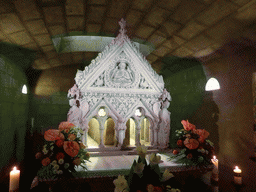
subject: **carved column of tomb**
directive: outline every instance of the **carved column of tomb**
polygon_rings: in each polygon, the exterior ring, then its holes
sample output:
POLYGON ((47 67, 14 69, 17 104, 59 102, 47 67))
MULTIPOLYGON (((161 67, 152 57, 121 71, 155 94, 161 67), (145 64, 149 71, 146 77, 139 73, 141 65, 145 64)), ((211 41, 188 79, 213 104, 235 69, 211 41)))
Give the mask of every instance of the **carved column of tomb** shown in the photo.
POLYGON ((99 121, 100 127, 100 143, 99 147, 101 148, 105 148, 105 146, 103 142, 104 140, 103 135, 104 137, 104 129, 105 127, 104 126, 106 121, 108 117, 109 116, 101 116, 96 119, 99 121))

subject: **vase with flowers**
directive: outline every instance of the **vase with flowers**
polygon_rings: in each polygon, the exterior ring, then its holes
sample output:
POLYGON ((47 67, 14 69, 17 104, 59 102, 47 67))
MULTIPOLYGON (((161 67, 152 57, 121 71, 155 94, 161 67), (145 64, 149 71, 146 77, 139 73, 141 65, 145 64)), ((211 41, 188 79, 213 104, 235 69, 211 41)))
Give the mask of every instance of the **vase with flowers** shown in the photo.
POLYGON ((45 144, 40 152, 36 153, 36 158, 42 165, 37 174, 39 179, 52 179, 59 178, 63 176, 72 176, 72 173, 75 172, 75 167, 79 165, 86 169, 86 164, 85 166, 86 161, 89 161, 90 156, 86 149, 86 146, 82 143, 81 138, 83 133, 81 129, 77 127, 73 124, 68 122, 60 122, 58 129, 51 129, 47 130, 44 134, 45 144))
POLYGON ((212 142, 208 139, 209 133, 204 129, 196 129, 196 126, 192 124, 187 120, 182 120, 181 122, 184 128, 180 130, 176 130, 177 142, 177 148, 173 150, 173 154, 171 154, 170 159, 170 160, 187 165, 196 165, 200 166, 209 165, 211 164, 211 160, 214 152, 214 146, 212 142))
POLYGON ((148 161, 146 157, 147 149, 144 145, 141 145, 136 148, 138 156, 137 162, 135 159, 130 170, 129 175, 125 176, 120 174, 113 182, 115 186, 115 192, 126 192, 130 191, 141 192, 153 192, 157 191, 161 192, 165 191, 174 192, 181 192, 177 187, 179 185, 177 181, 175 181, 174 176, 167 168, 163 173, 160 172, 159 163, 161 163, 161 156, 154 153, 149 154, 148 161))

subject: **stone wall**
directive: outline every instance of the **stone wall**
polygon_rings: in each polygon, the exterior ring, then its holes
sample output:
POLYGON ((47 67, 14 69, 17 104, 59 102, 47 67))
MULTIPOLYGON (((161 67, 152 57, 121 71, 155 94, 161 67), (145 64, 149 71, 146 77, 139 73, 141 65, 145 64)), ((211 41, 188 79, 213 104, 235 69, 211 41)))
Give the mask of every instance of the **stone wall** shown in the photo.
POLYGON ((28 107, 29 103, 28 99, 28 95, 22 94, 22 88, 25 83, 28 87, 26 75, 21 68, 20 68, 13 62, 5 56, 0 54, 0 103, 0 133, 1 137, 0 142, 0 155, 1 159, 0 164, 0 168, 8 163, 11 157, 14 160, 21 161, 24 157, 25 138, 27 129, 28 113, 28 107))
POLYGON ((216 127, 209 131, 216 132, 217 138, 213 138, 213 142, 218 143, 219 149, 217 156, 219 160, 219 168, 220 172, 219 176, 220 180, 220 191, 236 191, 232 184, 233 178, 233 170, 235 166, 239 166, 242 170, 242 173, 244 186, 240 191, 256 191, 256 185, 255 181, 256 173, 256 163, 249 159, 253 154, 255 143, 253 140, 253 133, 254 122, 253 111, 252 82, 253 74, 255 71, 255 48, 245 45, 240 42, 232 42, 226 46, 218 53, 221 53, 221 57, 215 59, 204 63, 206 73, 208 78, 214 77, 220 82, 220 90, 216 91, 212 91, 211 96, 212 101, 215 102, 219 110, 219 116, 216 127))

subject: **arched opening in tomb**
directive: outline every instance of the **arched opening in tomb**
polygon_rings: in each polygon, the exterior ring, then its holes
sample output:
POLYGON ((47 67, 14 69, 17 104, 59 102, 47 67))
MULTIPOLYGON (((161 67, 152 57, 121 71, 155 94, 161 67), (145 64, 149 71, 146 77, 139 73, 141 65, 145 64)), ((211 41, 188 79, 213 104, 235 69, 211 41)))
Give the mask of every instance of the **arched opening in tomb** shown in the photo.
POLYGON ((92 118, 89 122, 89 126, 87 138, 87 144, 88 148, 98 148, 100 143, 100 126, 98 120, 96 118, 92 118))
POLYGON ((113 119, 112 118, 108 118, 105 123, 104 126, 104 132, 103 136, 104 134, 103 142, 106 147, 115 147, 117 143, 115 129, 115 123, 113 119))
MULTIPOLYGON (((134 119, 132 118, 131 118, 127 121, 126 125, 127 129, 126 128, 125 138, 123 142, 124 146, 128 146, 133 147, 136 145, 136 124, 134 119)), ((148 119, 146 117, 141 120, 140 127, 141 128, 139 134, 140 134, 139 139, 140 137, 140 144, 142 145, 149 146, 150 144, 150 123, 148 119)))
POLYGON ((142 145, 149 146, 150 144, 150 123, 147 117, 145 117, 141 122, 140 138, 140 142, 142 145))
POLYGON ((136 132, 135 127, 136 129, 135 121, 131 118, 127 121, 126 125, 127 129, 126 127, 125 138, 123 142, 123 145, 126 146, 135 146, 135 130, 136 132))

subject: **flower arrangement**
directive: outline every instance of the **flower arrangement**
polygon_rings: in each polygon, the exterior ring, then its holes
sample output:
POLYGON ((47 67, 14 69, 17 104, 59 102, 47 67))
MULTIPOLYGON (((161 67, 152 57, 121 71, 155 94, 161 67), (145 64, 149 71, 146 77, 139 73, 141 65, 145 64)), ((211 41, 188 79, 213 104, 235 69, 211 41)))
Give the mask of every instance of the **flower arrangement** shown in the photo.
POLYGON ((203 129, 196 129, 196 126, 192 124, 187 120, 182 120, 181 122, 183 126, 184 129, 178 130, 176 130, 176 136, 178 137, 177 144, 178 148, 174 150, 173 149, 173 153, 170 157, 170 160, 174 160, 175 162, 180 163, 187 165, 207 165, 211 164, 211 159, 214 152, 214 148, 213 143, 209 140, 207 139, 210 133, 203 129))
POLYGON ((43 147, 42 152, 38 152, 36 155, 36 159, 40 161, 42 165, 41 169, 39 170, 37 174, 40 179, 52 179, 60 177, 64 175, 71 175, 75 170, 75 166, 79 165, 86 169, 85 163, 88 161, 90 156, 86 149, 85 150, 86 146, 81 142, 82 130, 78 128, 73 124, 68 122, 60 122, 58 129, 51 129, 47 130, 44 134, 45 144, 43 147))
POLYGON ((160 173, 159 163, 161 163, 161 156, 154 153, 151 153, 149 157, 149 165, 146 159, 147 148, 143 145, 136 147, 137 153, 139 156, 137 162, 135 159, 131 167, 130 172, 128 176, 120 175, 113 182, 115 186, 115 192, 127 192, 131 191, 140 192, 153 192, 157 191, 161 192, 165 191, 172 192, 180 192, 180 190, 170 186, 177 186, 177 182, 174 180, 172 180, 174 176, 167 168, 162 175, 161 171, 160 173))

